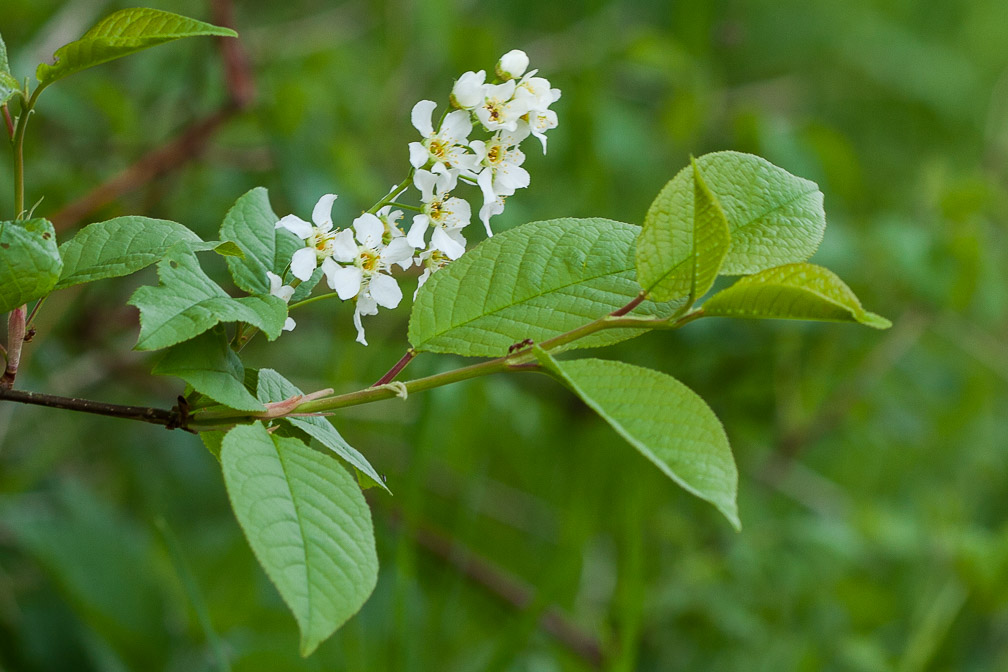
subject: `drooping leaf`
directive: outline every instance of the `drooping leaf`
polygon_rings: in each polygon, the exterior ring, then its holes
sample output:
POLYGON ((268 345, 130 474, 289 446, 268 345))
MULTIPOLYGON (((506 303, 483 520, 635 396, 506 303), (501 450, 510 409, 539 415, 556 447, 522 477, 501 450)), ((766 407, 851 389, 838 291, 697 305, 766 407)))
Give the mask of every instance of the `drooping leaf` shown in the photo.
POLYGON ((71 239, 60 246, 60 253, 64 260, 63 272, 56 288, 62 288, 102 279, 129 275, 161 260, 170 249, 183 242, 195 246, 203 242, 196 234, 181 224, 172 221, 136 216, 125 216, 87 225, 71 239))
POLYGON ((31 301, 47 295, 55 286, 62 268, 62 262, 57 246, 53 225, 46 219, 33 219, 24 221, 12 221, 0 222, 0 315, 31 301))
POLYGON ((707 185, 696 160, 691 160, 693 197, 692 224, 688 226, 675 220, 684 212, 669 212, 665 216, 653 215, 650 226, 669 229, 658 240, 672 240, 671 248, 661 245, 653 247, 638 242, 637 265, 639 282, 654 299, 667 300, 686 297, 689 304, 707 292, 716 279, 730 244, 729 227, 720 204, 707 185), (682 242, 688 249, 685 255, 678 254, 676 249, 677 235, 688 230, 690 234, 682 242))
POLYGON ((0 106, 5 103, 21 88, 17 80, 10 71, 6 46, 0 35, 0 106))
POLYGON ((156 287, 144 286, 137 289, 127 302, 140 310, 141 329, 136 348, 142 350, 157 350, 193 338, 221 322, 244 322, 259 328, 271 341, 279 336, 287 315, 287 307, 282 299, 270 295, 232 298, 203 272, 194 254, 175 246, 157 265, 160 284, 156 287))
POLYGON ((244 388, 244 368, 237 354, 230 348, 224 333, 218 330, 210 330, 194 338, 170 347, 152 369, 152 374, 175 376, 183 380, 199 393, 233 409, 244 411, 265 411, 264 405, 244 388))
POLYGON ((212 455, 220 462, 220 456, 223 440, 226 435, 225 431, 216 430, 200 431, 199 436, 204 445, 212 455))
POLYGON ((272 272, 282 277, 285 269, 289 264, 294 252, 304 244, 284 228, 277 229, 275 225, 278 220, 270 205, 266 188, 258 187, 241 196, 226 215, 220 230, 221 238, 235 243, 244 253, 244 258, 228 258, 228 268, 237 286, 251 294, 268 294, 270 288, 267 272, 272 272))
MULTIPOLYGON (((759 157, 737 152, 718 152, 699 157, 696 162, 710 191, 721 205, 730 229, 731 241, 720 274, 749 274, 783 264, 804 261, 814 253, 821 241, 825 228, 822 194, 815 183, 795 176, 759 157)), ((643 285, 658 282, 673 270, 688 263, 692 251, 694 201, 693 170, 689 166, 678 173, 661 191, 648 210, 637 246, 637 269, 643 285)))
POLYGON ((740 528, 736 500, 738 475, 728 440, 721 423, 703 400, 690 389, 667 374, 621 362, 592 359, 557 361, 542 349, 536 348, 540 363, 556 375, 625 439, 663 472, 689 492, 713 504, 736 528, 740 528))
POLYGON ((149 8, 133 8, 120 10, 102 19, 79 39, 56 49, 54 64, 39 64, 35 75, 42 86, 74 73, 155 46, 186 37, 201 36, 217 36, 236 37, 237 33, 230 29, 216 26, 176 14, 149 8))
MULTIPOLYGON (((363 455, 347 443, 326 417, 317 417, 288 417, 283 419, 316 440, 351 465, 373 484, 389 491, 379 475, 363 455)), ((264 403, 282 401, 304 393, 273 369, 260 369, 259 374, 257 393, 259 400, 264 403)))
MULTIPOLYGON (((600 218, 582 219, 566 218, 529 223, 503 232, 484 241, 436 273, 420 289, 411 314, 408 339, 417 350, 476 356, 498 356, 506 354, 510 346, 527 338, 540 342, 615 311, 636 297, 642 291, 634 278, 634 243, 639 227, 600 218)), ((575 348, 607 345, 635 336, 639 331, 624 329, 603 331, 576 342, 575 348)), ((633 314, 670 315, 674 306, 644 302, 633 314)))
POLYGON ((272 435, 259 423, 232 428, 223 441, 221 463, 227 490, 236 516, 256 556, 297 620, 301 633, 301 654, 308 655, 361 607, 376 585, 378 564, 370 512, 361 491, 352 476, 334 460, 314 450, 299 440, 272 435))
POLYGON ((771 318, 824 321, 856 322, 878 329, 888 328, 892 324, 886 318, 865 310, 852 290, 838 277, 826 268, 806 263, 796 263, 773 268, 754 275, 741 278, 734 284, 711 297, 702 307, 705 315, 714 316, 752 318, 771 318))

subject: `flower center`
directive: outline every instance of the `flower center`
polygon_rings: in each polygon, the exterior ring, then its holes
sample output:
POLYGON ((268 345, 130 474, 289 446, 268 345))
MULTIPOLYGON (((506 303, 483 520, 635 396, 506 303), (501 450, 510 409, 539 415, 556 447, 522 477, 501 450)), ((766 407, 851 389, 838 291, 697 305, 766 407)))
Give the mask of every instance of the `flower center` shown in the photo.
POLYGON ((374 249, 362 249, 359 255, 359 259, 361 267, 364 271, 373 272, 377 269, 380 258, 379 254, 374 249))
POLYGON ((332 255, 332 245, 335 237, 335 233, 322 233, 316 228, 313 232, 309 240, 310 246, 314 248, 319 259, 323 259, 332 255))

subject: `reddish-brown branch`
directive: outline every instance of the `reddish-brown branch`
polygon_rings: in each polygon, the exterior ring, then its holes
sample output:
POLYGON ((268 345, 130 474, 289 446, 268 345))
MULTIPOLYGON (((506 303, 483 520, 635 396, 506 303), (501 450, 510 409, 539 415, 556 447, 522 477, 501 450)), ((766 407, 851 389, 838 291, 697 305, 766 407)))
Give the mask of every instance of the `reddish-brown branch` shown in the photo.
POLYGON ((9 111, 7 104, 2 105, 3 118, 4 117, 6 127, 10 138, 14 139, 15 129, 14 123, 9 111))
POLYGON ((403 370, 416 355, 417 353, 413 348, 409 348, 402 358, 387 372, 371 386, 375 387, 389 383, 403 370))
POLYGON ((636 307, 646 299, 646 295, 643 291, 632 300, 624 306, 609 314, 613 317, 620 317, 625 315, 632 311, 636 307))

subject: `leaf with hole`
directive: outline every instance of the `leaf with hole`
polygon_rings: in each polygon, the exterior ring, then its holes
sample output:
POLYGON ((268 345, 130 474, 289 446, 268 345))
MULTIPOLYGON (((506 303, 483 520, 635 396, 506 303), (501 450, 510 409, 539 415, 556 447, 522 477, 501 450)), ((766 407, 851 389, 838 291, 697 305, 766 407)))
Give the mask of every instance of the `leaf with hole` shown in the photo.
POLYGON ((378 564, 370 511, 356 480, 334 459, 312 449, 297 439, 272 435, 260 424, 234 426, 224 438, 220 455, 224 478, 232 507, 253 552, 294 615, 301 632, 301 654, 307 656, 362 606, 376 585, 378 564))
POLYGON ((45 219, 33 219, 22 221, 0 221, 0 315, 36 299, 44 297, 55 287, 63 265, 57 246, 53 225, 45 219))
POLYGON ((740 528, 736 500, 738 475, 727 437, 720 422, 706 403, 694 392, 671 376, 646 368, 615 361, 592 359, 558 361, 537 346, 536 354, 541 364, 563 382, 630 444, 668 476, 689 492, 713 504, 736 528, 740 528))
POLYGON ((702 307, 704 314, 710 316, 753 318, 770 318, 824 321, 855 322, 879 329, 889 328, 892 322, 881 316, 865 310, 852 290, 838 277, 826 268, 806 263, 798 263, 772 268, 752 276, 743 277, 731 286, 712 296, 702 307))

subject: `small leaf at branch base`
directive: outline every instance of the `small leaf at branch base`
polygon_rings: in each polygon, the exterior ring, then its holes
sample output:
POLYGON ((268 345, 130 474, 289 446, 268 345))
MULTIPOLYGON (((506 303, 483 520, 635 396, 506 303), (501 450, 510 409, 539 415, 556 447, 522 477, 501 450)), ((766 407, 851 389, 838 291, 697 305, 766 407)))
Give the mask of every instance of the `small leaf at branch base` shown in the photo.
POLYGON ((222 470, 233 509, 255 555, 293 613, 301 631, 301 654, 307 656, 362 606, 376 585, 378 564, 370 511, 354 478, 333 459, 314 450, 299 440, 272 435, 260 424, 236 426, 227 433, 221 449, 222 470))
POLYGON ((217 36, 236 37, 237 33, 230 29, 216 26, 176 14, 149 8, 132 8, 120 10, 102 19, 79 39, 57 49, 54 55, 56 60, 53 65, 43 63, 36 69, 36 76, 41 85, 45 85, 71 74, 155 46, 186 37, 201 36, 217 36))
MULTIPOLYGON (((640 229, 632 225, 599 218, 581 219, 565 218, 524 224, 487 239, 432 276, 419 292, 410 317, 409 340, 416 350, 475 356, 505 356, 510 346, 527 338, 539 343, 619 309, 638 296, 641 290, 634 277, 634 243, 640 229)), ((638 335, 644 330, 616 329, 597 332, 570 347, 594 347, 618 342, 638 335)), ((635 309, 634 314, 670 316, 677 306, 646 301, 635 309)))
POLYGON ((738 474, 727 438, 720 422, 704 401, 690 389, 667 374, 621 362, 593 359, 558 361, 537 346, 537 356, 541 364, 558 377, 625 439, 663 472, 689 492, 713 504, 736 529, 740 529, 736 500, 738 474))
POLYGON ((203 272, 194 254, 175 246, 157 266, 160 283, 157 287, 141 286, 127 302, 140 310, 141 329, 136 348, 142 350, 157 350, 193 338, 221 322, 244 322, 259 328, 271 341, 279 336, 288 313, 284 300, 274 296, 257 296, 232 298, 203 272))
POLYGON ((45 219, 32 219, 24 221, 0 221, 0 315, 31 301, 46 296, 55 286, 62 268, 62 262, 57 246, 53 225, 45 219))
POLYGON ((733 285, 712 296, 702 307, 705 315, 712 316, 754 318, 771 318, 824 321, 856 322, 878 329, 891 327, 891 322, 883 317, 865 310, 856 296, 844 282, 828 269, 808 263, 796 263, 769 269, 755 275, 741 278, 733 285))
MULTIPOLYGON (((372 484, 389 492, 383 480, 364 456, 346 442, 327 418, 318 416, 288 417, 282 419, 313 438, 351 465, 372 484)), ((304 393, 273 369, 260 369, 259 374, 257 392, 259 400, 264 403, 281 401, 304 393)))
POLYGON ((282 276, 294 253, 303 243, 287 230, 275 226, 278 220, 270 205, 266 188, 258 187, 241 196, 227 213, 220 229, 220 237, 237 245, 244 254, 243 258, 228 258, 228 268, 237 286, 251 294, 268 294, 270 289, 267 271, 282 276))
POLYGON ((265 411, 265 406, 244 388, 244 370, 240 359, 230 347, 223 332, 209 331, 197 337, 171 347, 151 370, 154 375, 171 375, 182 379, 200 393, 230 408, 242 411, 265 411))

